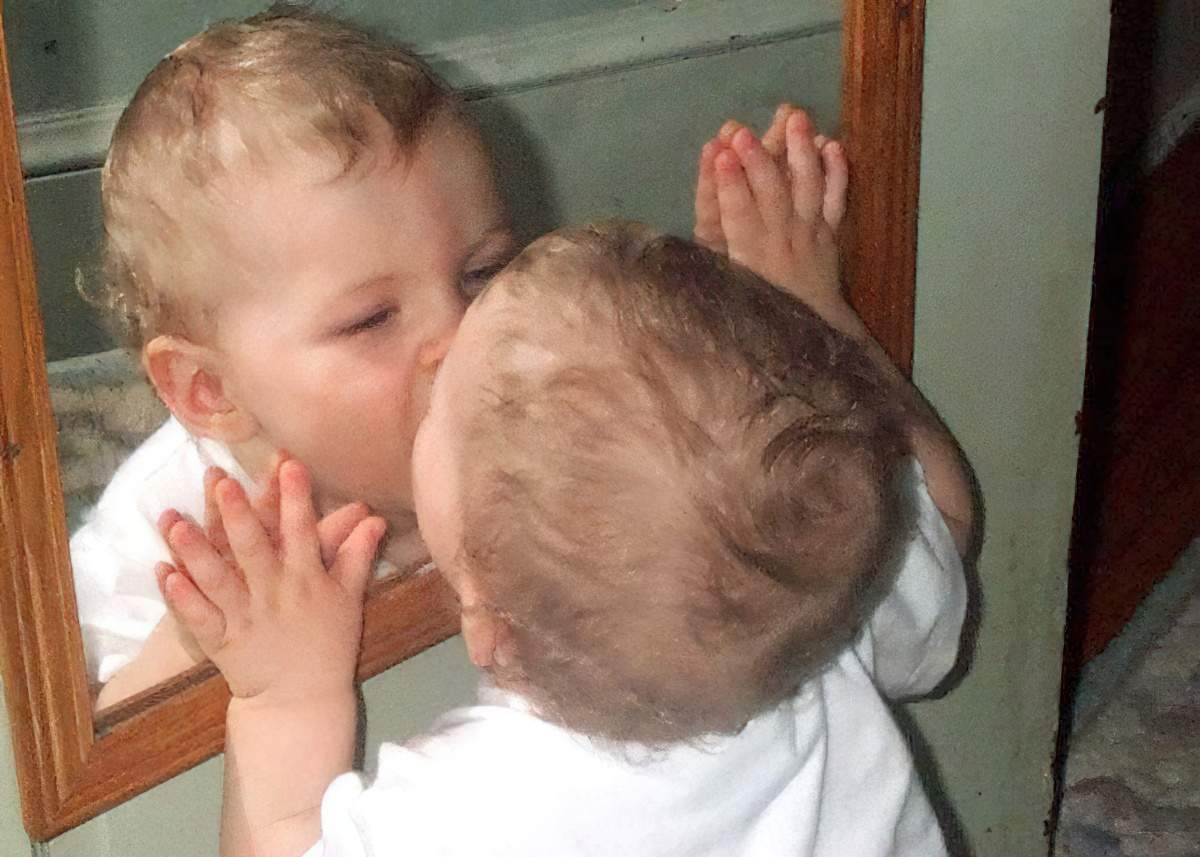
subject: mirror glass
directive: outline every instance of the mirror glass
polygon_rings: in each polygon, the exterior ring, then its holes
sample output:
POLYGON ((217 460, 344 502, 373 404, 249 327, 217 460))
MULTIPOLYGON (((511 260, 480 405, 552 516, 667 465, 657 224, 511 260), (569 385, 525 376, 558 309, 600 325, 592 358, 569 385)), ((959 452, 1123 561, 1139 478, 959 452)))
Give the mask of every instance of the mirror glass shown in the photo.
MULTIPOLYGON (((560 224, 605 216, 639 218, 680 234, 690 234, 696 157, 702 144, 732 115, 762 131, 779 101, 792 101, 808 107, 823 129, 836 134, 841 80, 841 1, 837 0, 757 0, 680 2, 676 0, 423 0, 401 4, 361 0, 336 5, 335 13, 411 45, 465 94, 492 151, 496 173, 518 237, 528 237, 560 224)), ((164 550, 154 534, 164 462, 158 453, 125 466, 122 493, 108 511, 96 507, 120 466, 168 425, 171 417, 144 376, 138 360, 85 295, 98 293, 103 238, 99 170, 113 125, 129 96, 158 59, 213 20, 251 15, 264 8, 259 2, 147 0, 115 4, 92 0, 28 0, 5 8, 5 22, 32 232, 69 531, 74 533, 107 515, 103 534, 74 540, 76 591, 91 686, 102 709, 190 666, 193 652, 178 639, 156 673, 117 692, 112 679, 137 660, 156 633, 166 633, 152 565, 164 550)), ((188 485, 172 483, 181 510, 199 516, 201 466, 188 485)), ((188 440, 177 425, 169 442, 191 444, 193 459, 228 464, 211 444, 188 440)), ((408 549, 390 569, 400 575, 422 573, 421 557, 408 549)))

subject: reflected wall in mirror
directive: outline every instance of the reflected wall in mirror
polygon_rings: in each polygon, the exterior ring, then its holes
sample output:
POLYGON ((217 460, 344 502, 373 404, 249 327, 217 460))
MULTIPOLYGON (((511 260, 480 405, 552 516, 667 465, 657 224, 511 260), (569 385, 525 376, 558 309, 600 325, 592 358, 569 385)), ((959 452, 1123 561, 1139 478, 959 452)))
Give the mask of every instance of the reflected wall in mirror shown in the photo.
MULTIPOLYGON (((150 567, 134 588, 134 645, 105 664, 96 622, 76 620, 76 604, 107 604, 112 592, 77 591, 68 557, 68 536, 82 526, 118 467, 168 416, 138 365, 79 292, 93 292, 100 273, 99 167, 120 109, 157 59, 210 20, 253 14, 259 3, 172 4, 107 4, 75 0, 68 15, 50 14, 49 4, 29 3, 6 10, 4 24, 18 125, 2 80, 6 242, 2 288, 4 449, 0 512, 6 567, 1 599, 7 701, 12 717, 26 826, 35 840, 52 836, 221 750, 226 690, 210 664, 174 669, 93 717, 97 691, 152 632, 163 615, 150 567), (34 250, 25 235, 26 203, 34 250)), ((761 127, 777 102, 803 102, 825 128, 838 129, 848 144, 855 176, 845 248, 847 277, 862 315, 903 366, 911 353, 922 3, 878 5, 856 0, 750 0, 737 4, 706 0, 686 4, 616 0, 562 0, 558 2, 458 0, 452 3, 358 4, 352 20, 409 43, 465 97, 486 138, 516 231, 523 238, 567 222, 606 216, 634 217, 688 235, 697 155, 701 144, 731 115, 761 127)), ((360 676, 368 677, 458 630, 454 600, 436 574, 401 574, 377 583, 369 598, 360 676)))

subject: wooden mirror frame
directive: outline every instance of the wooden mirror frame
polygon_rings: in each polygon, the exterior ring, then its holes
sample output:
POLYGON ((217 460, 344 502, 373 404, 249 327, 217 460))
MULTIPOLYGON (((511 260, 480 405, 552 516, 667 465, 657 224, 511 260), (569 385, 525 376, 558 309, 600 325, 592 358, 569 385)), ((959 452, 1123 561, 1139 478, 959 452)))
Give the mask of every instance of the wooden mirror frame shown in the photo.
MULTIPOLYGON (((94 719, 76 613, 54 419, 50 405, 42 332, 5 45, 0 38, 0 178, 6 191, 0 200, 0 542, 0 654, 25 826, 32 840, 46 840, 222 751, 227 688, 212 664, 202 664, 94 719)), ((842 133, 853 168, 844 266, 855 306, 896 361, 908 370, 912 351, 924 14, 925 0, 845 0, 843 27, 842 133)), ((436 574, 382 585, 368 601, 359 678, 369 677, 458 632, 458 619, 452 594, 436 574)))

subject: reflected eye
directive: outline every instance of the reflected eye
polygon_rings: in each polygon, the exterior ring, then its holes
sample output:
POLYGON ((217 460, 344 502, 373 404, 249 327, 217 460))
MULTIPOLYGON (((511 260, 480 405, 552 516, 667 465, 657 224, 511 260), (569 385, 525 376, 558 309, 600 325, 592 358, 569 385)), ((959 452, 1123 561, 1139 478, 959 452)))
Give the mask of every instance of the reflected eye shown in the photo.
POLYGON ((369 314, 343 327, 339 332, 344 335, 353 335, 380 328, 388 324, 396 314, 396 309, 392 307, 384 307, 373 311, 369 314))
POLYGON ((459 284, 459 293, 468 304, 478 297, 490 282, 507 264, 507 260, 502 262, 465 272, 459 284))

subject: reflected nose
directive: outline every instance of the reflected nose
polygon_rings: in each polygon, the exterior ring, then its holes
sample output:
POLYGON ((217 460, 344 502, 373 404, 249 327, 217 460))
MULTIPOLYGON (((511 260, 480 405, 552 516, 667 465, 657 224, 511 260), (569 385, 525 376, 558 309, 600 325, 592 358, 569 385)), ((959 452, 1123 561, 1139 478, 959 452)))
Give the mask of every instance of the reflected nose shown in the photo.
POLYGON ((445 357, 463 319, 464 309, 456 290, 452 287, 437 290, 437 297, 428 309, 427 322, 428 326, 425 340, 419 347, 416 355, 417 365, 421 369, 436 371, 445 357))
POLYGON ((454 324, 446 326, 443 330, 427 339, 418 352, 418 363, 423 367, 436 371, 445 357, 452 342, 457 329, 457 319, 454 324))

